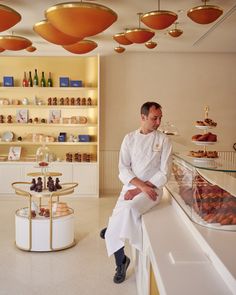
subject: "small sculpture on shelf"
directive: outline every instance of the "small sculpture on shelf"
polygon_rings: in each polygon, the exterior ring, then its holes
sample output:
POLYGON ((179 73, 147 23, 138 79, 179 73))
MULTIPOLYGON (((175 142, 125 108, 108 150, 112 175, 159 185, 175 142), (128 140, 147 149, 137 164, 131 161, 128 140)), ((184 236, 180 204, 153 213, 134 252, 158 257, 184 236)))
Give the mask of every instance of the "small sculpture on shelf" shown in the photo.
POLYGON ((71 99, 71 105, 74 105, 75 103, 75 98, 73 96, 71 99))
POLYGON ((65 100, 65 105, 69 105, 69 97, 66 97, 65 100))
POLYGON ((52 98, 50 96, 48 99, 48 105, 52 105, 52 98))
POLYGON ((81 103, 82 105, 86 105, 86 98, 84 98, 86 97, 82 98, 82 102, 81 103))
POLYGON ((7 123, 13 123, 12 117, 13 116, 9 115, 7 117, 7 123))
POLYGON ((42 192, 43 190, 43 184, 42 179, 43 178, 39 177, 38 176, 37 181, 35 188, 35 191, 38 192, 42 192))
POLYGON ((79 97, 77 98, 76 99, 76 103, 75 101, 76 105, 81 105, 81 98, 79 97))
POLYGON ((33 178, 31 182, 30 190, 35 190, 36 186, 36 180, 33 178))
POLYGON ((62 98, 64 97, 60 98, 59 103, 60 105, 64 105, 64 98, 62 98))
POLYGON ((56 189, 60 189, 63 187, 58 183, 60 182, 59 178, 56 178, 55 185, 56 189))
POLYGON ((92 99, 89 97, 87 100, 87 105, 90 105, 88 106, 92 105, 92 99))
POLYGON ((57 98, 55 96, 52 101, 52 105, 57 105, 57 98))
POLYGON ((0 123, 4 123, 4 116, 2 115, 0 115, 0 123))

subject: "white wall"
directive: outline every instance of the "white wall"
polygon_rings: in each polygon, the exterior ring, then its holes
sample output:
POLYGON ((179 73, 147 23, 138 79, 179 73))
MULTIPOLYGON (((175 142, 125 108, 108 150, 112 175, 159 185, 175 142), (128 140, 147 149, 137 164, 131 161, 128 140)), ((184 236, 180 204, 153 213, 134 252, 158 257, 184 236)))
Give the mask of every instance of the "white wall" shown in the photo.
POLYGON ((119 150, 120 144, 125 134, 139 126, 139 110, 142 103, 148 100, 150 101, 154 100, 158 102, 162 105, 164 115, 163 120, 173 122, 179 128, 180 136, 174 139, 178 142, 189 145, 193 150, 194 146, 190 143, 192 135, 199 133, 194 126, 194 121, 204 119, 204 107, 209 104, 210 108, 209 117, 216 121, 218 125, 214 131, 218 136, 219 143, 213 147, 218 150, 232 150, 233 143, 236 142, 236 54, 181 54, 153 53, 149 51, 148 53, 127 53, 101 57, 101 128, 100 132, 101 138, 100 150, 119 150))

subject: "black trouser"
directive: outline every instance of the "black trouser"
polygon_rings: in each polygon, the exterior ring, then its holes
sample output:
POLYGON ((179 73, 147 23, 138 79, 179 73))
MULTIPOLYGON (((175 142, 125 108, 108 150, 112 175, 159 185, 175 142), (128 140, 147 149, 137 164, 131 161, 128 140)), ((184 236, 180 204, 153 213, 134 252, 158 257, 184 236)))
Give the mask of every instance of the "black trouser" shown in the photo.
POLYGON ((116 265, 118 266, 124 263, 125 262, 125 258, 124 247, 121 248, 114 253, 116 265))

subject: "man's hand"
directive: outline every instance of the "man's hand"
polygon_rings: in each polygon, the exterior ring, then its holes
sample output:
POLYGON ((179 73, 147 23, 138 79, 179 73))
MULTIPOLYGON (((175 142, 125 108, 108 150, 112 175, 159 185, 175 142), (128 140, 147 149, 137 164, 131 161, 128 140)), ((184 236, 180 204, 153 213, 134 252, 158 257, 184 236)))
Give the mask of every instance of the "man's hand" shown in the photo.
POLYGON ((125 200, 131 200, 137 195, 142 192, 146 193, 151 200, 156 201, 158 195, 155 190, 155 186, 151 183, 148 181, 144 182, 136 178, 135 178, 131 180, 131 183, 137 186, 135 189, 128 190, 125 194, 124 197, 125 200))
POLYGON ((129 190, 125 193, 124 198, 126 200, 132 200, 135 196, 141 192, 142 191, 138 188, 133 189, 129 190))

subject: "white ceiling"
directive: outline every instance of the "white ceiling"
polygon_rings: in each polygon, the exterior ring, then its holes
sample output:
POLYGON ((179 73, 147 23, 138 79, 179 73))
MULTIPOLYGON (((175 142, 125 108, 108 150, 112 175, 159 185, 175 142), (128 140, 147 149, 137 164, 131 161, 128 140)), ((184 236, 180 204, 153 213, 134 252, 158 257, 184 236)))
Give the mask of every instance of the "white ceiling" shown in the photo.
MULTIPOLYGON (((187 16, 187 11, 191 8, 202 4, 201 0, 161 0, 161 9, 173 11, 178 14, 178 27, 185 32, 179 38, 174 38, 167 34, 168 29, 174 28, 173 24, 170 28, 161 31, 157 31, 153 41, 157 41, 158 45, 155 49, 149 50, 142 44, 133 44, 126 47, 126 52, 146 52, 150 51, 163 52, 218 52, 236 53, 236 0, 212 0, 207 4, 220 6, 224 11, 223 15, 214 23, 207 25, 202 25, 192 22, 187 16)), ((48 42, 36 34, 33 30, 33 26, 35 23, 45 19, 44 12, 46 9, 60 2, 59 1, 47 0, 36 1, 30 0, 9 0, 0 2, 14 9, 21 14, 22 20, 11 29, 0 33, 0 35, 13 34, 23 36, 31 40, 37 51, 30 53, 24 50, 18 51, 6 51, 0 54, 3 56, 15 55, 20 56, 40 56, 44 55, 49 56, 75 56, 75 54, 70 53, 58 45, 52 44, 48 42)), ((114 10, 118 15, 118 20, 109 28, 104 32, 90 38, 98 43, 98 47, 90 54, 98 54, 102 55, 113 54, 117 54, 113 48, 119 45, 111 38, 114 34, 122 32, 127 28, 131 28, 138 27, 138 12, 146 12, 158 9, 158 0, 102 0, 96 1, 92 2, 104 5, 114 10)), ((140 27, 146 27, 142 23, 140 27)))

